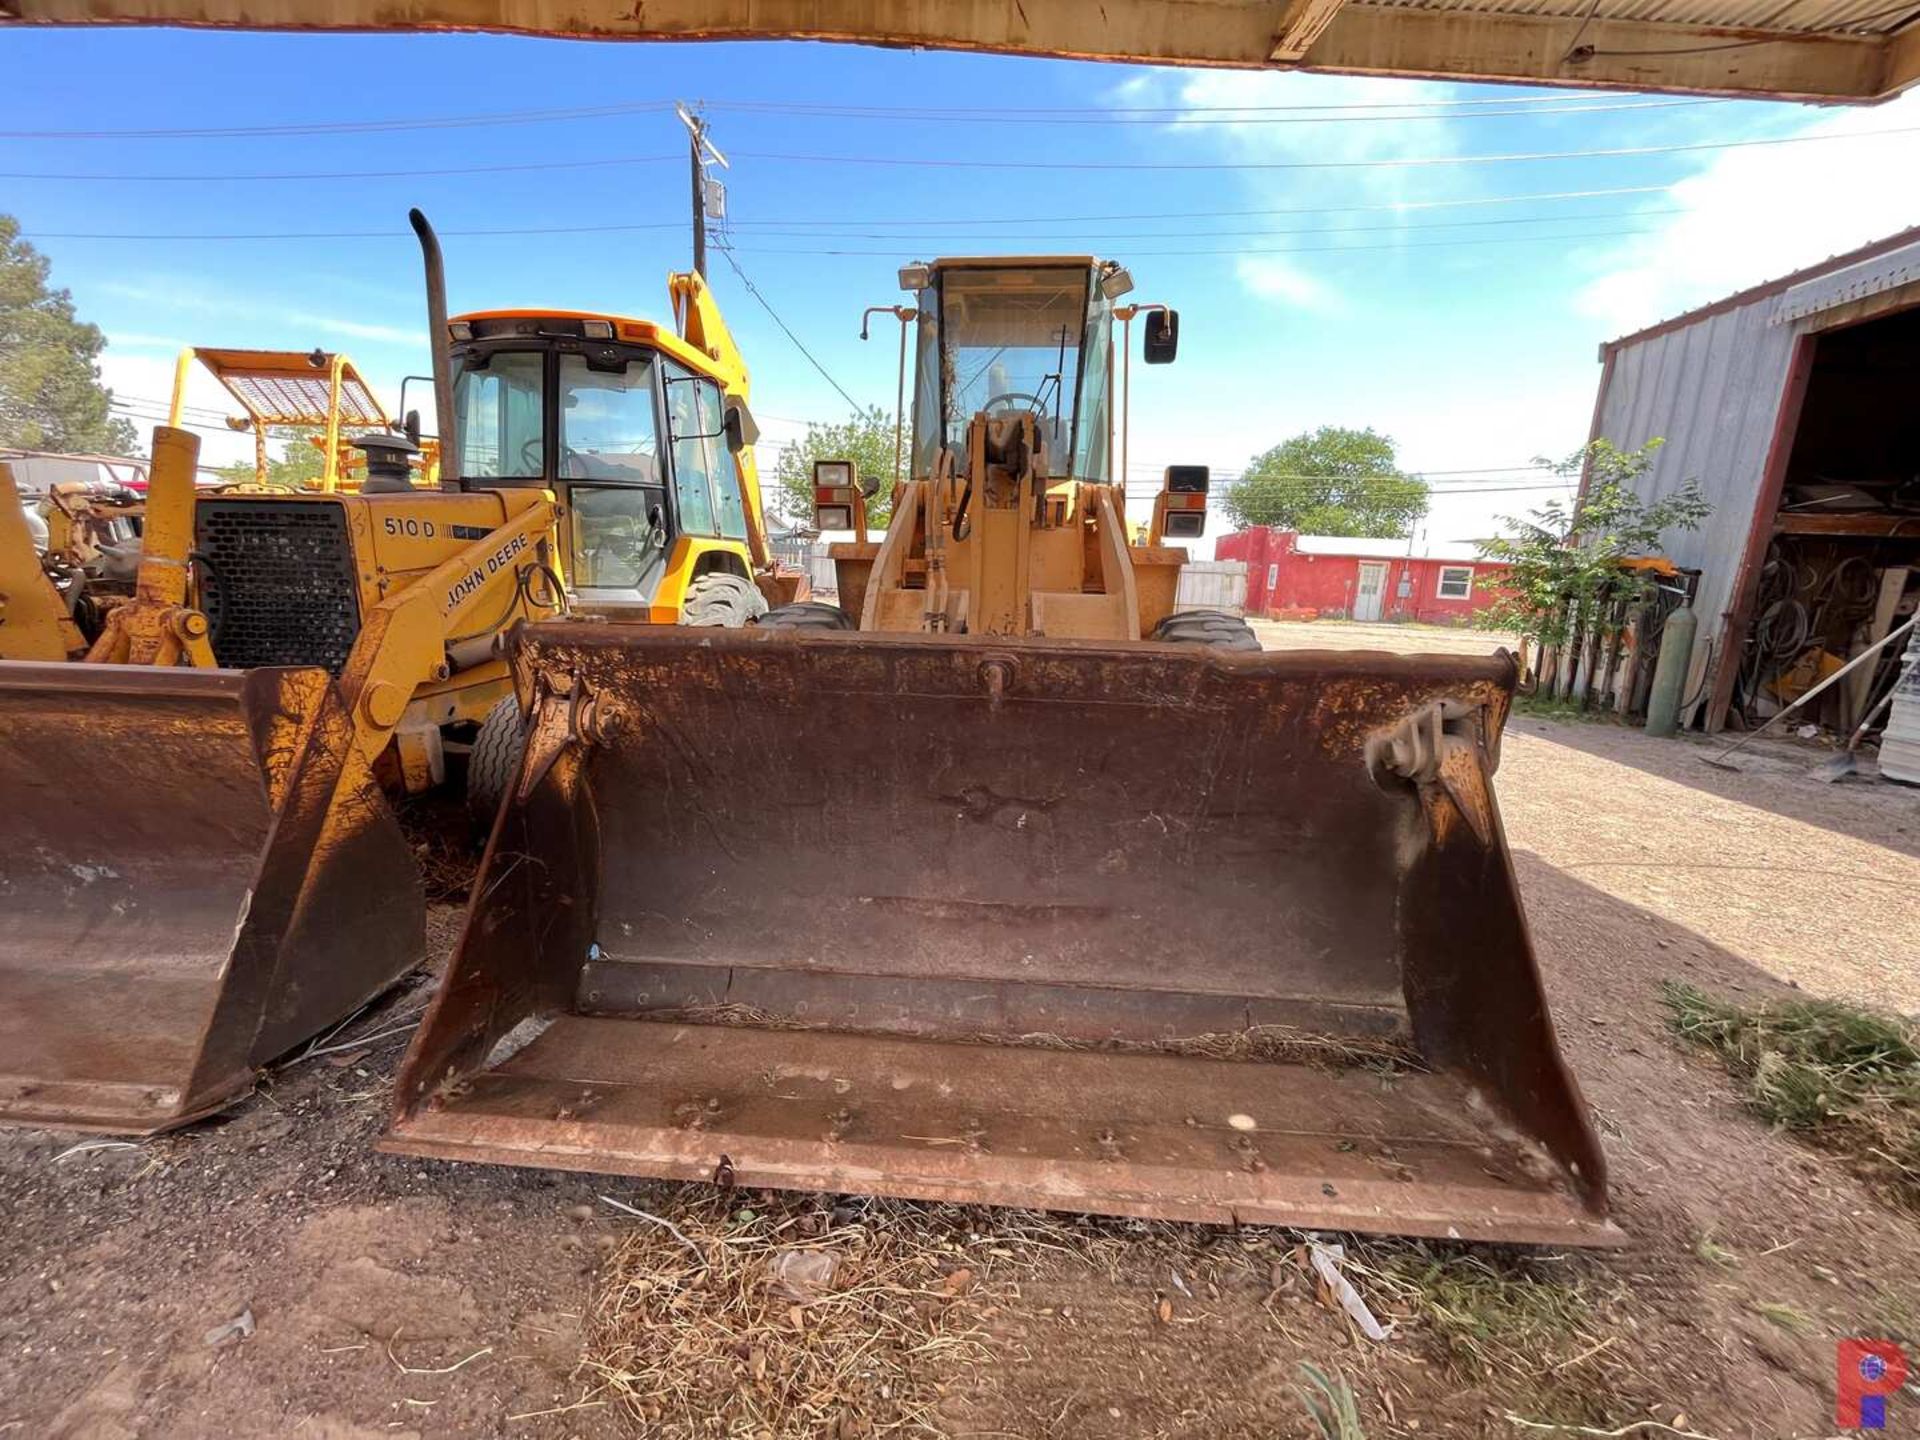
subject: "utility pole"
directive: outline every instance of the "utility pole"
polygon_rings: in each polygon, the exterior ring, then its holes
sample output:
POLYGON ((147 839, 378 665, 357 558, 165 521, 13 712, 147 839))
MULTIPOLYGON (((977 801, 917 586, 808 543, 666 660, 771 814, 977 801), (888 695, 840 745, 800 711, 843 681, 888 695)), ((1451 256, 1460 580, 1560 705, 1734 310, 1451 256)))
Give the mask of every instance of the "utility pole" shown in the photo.
POLYGON ((693 269, 704 281, 706 268, 706 224, 710 208, 710 190, 724 194, 716 181, 709 180, 707 166, 716 163, 723 168, 731 168, 727 159, 708 139, 705 119, 677 101, 676 113, 689 132, 693 251, 693 269))

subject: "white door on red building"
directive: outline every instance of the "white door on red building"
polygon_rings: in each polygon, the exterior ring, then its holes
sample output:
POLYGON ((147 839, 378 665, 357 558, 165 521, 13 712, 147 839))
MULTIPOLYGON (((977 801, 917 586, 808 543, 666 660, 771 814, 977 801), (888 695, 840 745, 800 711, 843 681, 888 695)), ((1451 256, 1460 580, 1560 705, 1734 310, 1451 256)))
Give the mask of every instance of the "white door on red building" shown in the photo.
POLYGON ((1360 562, 1358 568, 1358 583, 1353 614, 1355 621, 1377 621, 1381 619, 1388 567, 1384 562, 1360 562))

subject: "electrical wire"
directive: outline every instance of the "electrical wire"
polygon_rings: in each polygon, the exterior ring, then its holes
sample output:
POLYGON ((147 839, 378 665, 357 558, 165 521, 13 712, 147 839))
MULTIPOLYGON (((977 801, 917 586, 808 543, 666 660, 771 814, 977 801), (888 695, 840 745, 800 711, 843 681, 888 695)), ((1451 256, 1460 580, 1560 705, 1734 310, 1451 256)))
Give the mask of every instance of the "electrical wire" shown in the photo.
MULTIPOLYGON (((1123 161, 975 159, 954 157, 847 155, 777 151, 734 151, 734 158, 801 164, 1010 171, 1139 172, 1243 172, 1429 168, 1596 159, 1613 159, 1876 139, 1920 132, 1920 125, 1870 130, 1573 150, 1484 154, 1271 161, 1123 161)), ((191 183, 298 182, 414 178, 602 168, 681 162, 685 157, 677 154, 378 171, 176 173, 0 172, 0 180, 135 183, 191 183)))
MULTIPOLYGON (((1095 234, 1087 230, 1027 231, 1014 224, 981 231, 931 229, 921 232, 864 231, 772 228, 763 221, 750 238, 886 240, 908 245, 934 246, 954 241, 1067 239, 1108 241, 1187 238, 1197 232, 1115 231, 1095 234)), ((1685 206, 1634 210, 1529 216, 1502 216, 1477 219, 1273 228, 1206 228, 1197 238, 1379 233, 1652 218, 1697 213, 1685 206)), ((230 234, 126 234, 39 232, 21 237, 31 240, 115 239, 134 240, 301 240, 345 238, 411 239, 410 233, 396 230, 322 233, 230 234)), ((594 233, 609 230, 679 231, 682 223, 659 222, 626 226, 580 227, 543 227, 525 230, 439 231, 448 236, 594 233)))
MULTIPOLYGON (((1575 200, 1668 193, 1668 185, 1644 185, 1483 197, 1467 197, 1368 204, 1119 214, 1031 216, 1003 217, 839 218, 824 220, 813 217, 730 221, 729 232, 774 233, 774 227, 801 227, 838 232, 848 225, 931 228, 951 224, 995 224, 1000 235, 1019 231, 1022 225, 1205 219, 1404 212, 1437 209, 1575 200)), ((25 240, 188 241, 261 241, 336 239, 402 239, 414 244, 412 231, 386 230, 268 232, 80 232, 36 231, 21 235, 25 240)), ((547 226, 439 230, 441 235, 465 237, 534 236, 681 230, 685 221, 578 226, 547 226)), ((1552 221, 1595 216, 1540 216, 1533 219, 1552 221)), ((903 243, 915 237, 902 235, 903 243)))
POLYGON ((130 183, 152 182, 189 183, 295 182, 421 178, 620 167, 684 161, 684 155, 617 156, 590 160, 549 160, 474 166, 372 171, 352 171, 164 174, 142 173, 115 174, 99 173, 0 172, 0 179, 130 183))
MULTIPOLYGON (((1372 252, 1371 251, 1550 243, 1592 239, 1613 239, 1659 232, 1644 227, 1593 231, 1576 231, 1534 236, 1466 238, 1443 240, 1351 245, 1262 247, 1234 246, 1223 248, 1128 249, 1128 258, 1215 256, 1244 256, 1372 252)), ((848 257, 899 257, 899 249, 798 248, 774 246, 737 247, 740 254, 848 257)))
MULTIPOLYGON (((1226 124, 1277 123, 1261 117, 1282 116, 1290 123, 1324 123, 1331 120, 1421 119, 1659 109, 1730 102, 1709 98, 1583 102, 1585 97, 1556 94, 1543 96, 1491 97, 1313 105, 1258 105, 940 109, 933 107, 871 107, 772 101, 699 101, 702 107, 736 112, 814 118, 950 121, 955 120, 1016 124, 1226 124), (1415 115, 1392 113, 1412 110, 1435 113, 1415 115)), ((63 130, 0 130, 0 139, 53 142, 314 137, 556 123, 673 111, 675 99, 617 101, 600 105, 472 113, 467 115, 308 122, 268 122, 238 126, 63 130)))
POLYGON ((1920 133, 1920 125, 1871 130, 1574 150, 1488 154, 1283 161, 1114 161, 969 159, 944 157, 823 155, 800 152, 734 151, 734 158, 803 163, 998 170, 1141 171, 1275 171, 1435 167, 1621 158, 1836 142, 1920 133))
POLYGON ((863 413, 865 409, 832 375, 765 298, 734 257, 731 246, 716 242, 714 247, 723 255, 748 292, 813 367, 852 408, 857 413, 863 413))

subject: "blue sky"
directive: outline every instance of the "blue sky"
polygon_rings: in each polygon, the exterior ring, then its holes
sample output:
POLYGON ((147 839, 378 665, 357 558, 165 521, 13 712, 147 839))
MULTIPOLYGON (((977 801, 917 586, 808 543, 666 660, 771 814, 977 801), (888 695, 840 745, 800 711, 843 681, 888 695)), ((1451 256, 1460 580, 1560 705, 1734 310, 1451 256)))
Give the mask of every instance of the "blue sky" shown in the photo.
MULTIPOLYGON (((15 214, 110 341, 106 377, 142 418, 167 394, 172 352, 182 343, 346 348, 392 401, 399 377, 426 368, 424 320, 406 208, 420 204, 446 235, 453 306, 547 304, 661 315, 664 273, 687 262, 685 140, 671 102, 701 103, 725 153, 734 258, 840 385, 863 403, 892 403, 895 336, 857 340, 860 309, 897 300, 896 265, 939 253, 1091 251, 1128 263, 1142 298, 1174 303, 1183 313, 1182 358, 1172 370, 1136 371, 1132 478, 1145 484, 1167 462, 1202 461, 1229 475, 1261 448, 1321 422, 1377 426, 1441 491, 1426 529, 1433 540, 1468 538, 1554 492, 1500 489, 1541 479, 1520 466, 1585 440, 1603 338, 1920 219, 1920 197, 1889 177, 1917 169, 1919 126, 1915 102, 1855 110, 1314 76, 1179 71, 819 45, 623 45, 468 36, 319 36, 13 28, 0 37, 0 209, 15 214), (326 133, 51 139, 53 134, 404 122, 591 107, 596 116, 326 133), (1843 139, 1549 160, 1486 160, 1488 156, 1689 146, 1831 134, 1843 139), (274 234, 389 231, 388 237, 251 240, 87 239, 79 235, 274 234)), ((849 408, 715 256, 709 271, 755 371, 755 409, 772 444, 849 408)), ((245 449, 217 432, 205 438, 215 460, 245 449)))

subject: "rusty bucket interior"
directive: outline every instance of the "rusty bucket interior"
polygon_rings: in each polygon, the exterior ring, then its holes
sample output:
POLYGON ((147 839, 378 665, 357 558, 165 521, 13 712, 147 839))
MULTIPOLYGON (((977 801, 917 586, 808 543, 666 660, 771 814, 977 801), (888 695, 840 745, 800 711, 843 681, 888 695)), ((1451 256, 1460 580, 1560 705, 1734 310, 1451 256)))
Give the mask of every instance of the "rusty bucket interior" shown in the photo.
POLYGON ((257 1068, 353 1011, 415 965, 424 954, 424 903, 408 846, 372 775, 354 761, 345 713, 333 682, 322 669, 197 670, 78 664, 0 663, 0 788, 7 810, 0 874, 0 1122, 146 1134, 208 1114, 249 1090, 257 1068))
POLYGON ((497 820, 456 955, 403 1065, 386 1150, 643 1176, 1220 1222, 1254 1222, 1534 1243, 1612 1244, 1602 1156, 1575 1084, 1557 1050, 1489 780, 1515 677, 1510 657, 1230 652, 1178 645, 552 624, 523 628, 514 659, 531 711, 523 773, 497 820))

